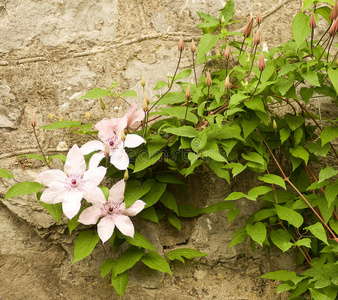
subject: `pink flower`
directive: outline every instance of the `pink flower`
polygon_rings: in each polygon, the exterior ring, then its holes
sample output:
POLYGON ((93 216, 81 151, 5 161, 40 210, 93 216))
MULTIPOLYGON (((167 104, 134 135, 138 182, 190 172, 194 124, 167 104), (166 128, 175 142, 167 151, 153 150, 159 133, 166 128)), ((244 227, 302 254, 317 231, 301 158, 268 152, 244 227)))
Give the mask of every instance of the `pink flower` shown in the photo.
POLYGON ((139 116, 138 111, 129 112, 121 118, 104 119, 95 125, 96 129, 99 131, 98 136, 101 141, 96 140, 88 142, 81 147, 82 154, 88 154, 94 151, 100 150, 100 152, 94 154, 89 163, 89 167, 96 167, 105 156, 104 152, 107 145, 110 158, 110 163, 120 170, 127 170, 129 163, 129 158, 124 148, 124 147, 131 148, 137 147, 146 141, 141 136, 134 134, 127 134, 124 142, 122 141, 121 136, 122 132, 128 125, 129 120, 133 125, 139 116))
POLYGON ((49 204, 53 204, 62 202, 63 213, 71 220, 80 210, 82 197, 91 203, 102 203, 105 199, 103 192, 98 186, 106 174, 106 168, 102 167, 89 168, 86 172, 86 165, 84 156, 78 146, 75 143, 74 146, 69 150, 64 167, 64 172, 60 170, 48 170, 43 172, 38 175, 38 180, 43 184, 48 187, 42 194, 40 199, 41 201, 49 204))
POLYGON ((134 216, 140 212, 144 208, 145 204, 142 200, 137 200, 136 202, 126 209, 124 199, 125 183, 124 178, 115 184, 110 190, 108 202, 100 203, 95 203, 82 212, 79 217, 79 222, 86 225, 96 224, 99 218, 102 217, 98 224, 98 234, 102 242, 106 242, 112 235, 116 226, 124 235, 132 237, 134 236, 134 227, 129 217, 130 216, 134 216))
POLYGON ((136 102, 133 102, 130 107, 128 111, 125 116, 127 117, 127 126, 125 127, 130 127, 134 125, 135 123, 139 121, 143 121, 144 117, 145 117, 145 113, 142 108, 141 108, 137 110, 137 106, 136 102))

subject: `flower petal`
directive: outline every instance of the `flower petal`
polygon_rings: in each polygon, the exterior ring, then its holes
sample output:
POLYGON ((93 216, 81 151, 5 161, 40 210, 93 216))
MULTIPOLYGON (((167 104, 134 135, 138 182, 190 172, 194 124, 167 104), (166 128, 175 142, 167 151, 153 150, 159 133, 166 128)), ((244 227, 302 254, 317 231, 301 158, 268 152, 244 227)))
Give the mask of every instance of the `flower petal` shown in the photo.
POLYGON ((85 209, 80 215, 78 221, 79 222, 86 225, 96 224, 98 219, 102 216, 101 205, 94 205, 85 209))
POLYGON ((125 183, 124 179, 123 179, 119 181, 114 185, 113 185, 109 192, 109 196, 108 201, 111 201, 119 204, 123 202, 126 183, 125 183))
POLYGON ((45 190, 42 194, 40 200, 41 201, 48 204, 53 204, 57 203, 62 202, 64 198, 64 194, 66 191, 64 183, 62 183, 54 181, 50 186, 50 187, 45 190))
POLYGON ((68 151, 67 158, 65 163, 64 168, 66 174, 83 174, 86 170, 86 165, 84 156, 79 147, 75 144, 74 144, 72 148, 68 151))
POLYGON ((141 200, 136 200, 131 206, 124 210, 123 214, 129 216, 134 216, 140 212, 141 211, 142 211, 146 204, 146 203, 141 200))
POLYGON ((136 134, 127 134, 126 137, 126 139, 124 143, 125 147, 130 148, 135 148, 139 146, 144 143, 145 143, 145 140, 140 136, 136 134))
POLYGON ((103 191, 98 187, 93 185, 87 184, 89 185, 85 185, 81 186, 81 191, 83 194, 83 198, 89 202, 93 204, 98 203, 106 203, 106 200, 103 191))
POLYGON ((108 217, 103 217, 100 221, 97 226, 98 228, 98 234, 103 243, 107 241, 112 235, 114 231, 115 225, 115 221, 114 217, 110 216, 106 216, 108 217))
POLYGON ((55 169, 52 170, 48 170, 41 173, 37 176, 38 181, 44 185, 49 186, 54 182, 62 182, 64 183, 67 177, 67 176, 63 171, 55 169))
POLYGON ((64 194, 64 199, 62 203, 62 206, 64 214, 70 219, 72 219, 79 211, 81 206, 81 202, 83 195, 78 189, 74 188, 72 188, 64 194))
POLYGON ((98 150, 104 151, 105 147, 104 143, 101 142, 97 140, 93 140, 86 143, 80 148, 81 152, 85 155, 98 150))
POLYGON ((98 153, 95 153, 91 158, 89 162, 89 169, 97 167, 100 163, 101 161, 105 156, 103 151, 102 151, 98 153))
POLYGON ((105 167, 101 166, 100 167, 90 168, 85 172, 83 178, 83 182, 92 184, 96 186, 100 184, 104 177, 107 171, 105 167))
POLYGON ((128 168, 129 164, 129 158, 125 150, 123 148, 121 149, 117 149, 111 153, 110 161, 117 169, 121 170, 125 170, 128 168))
POLYGON ((134 226, 129 217, 124 215, 117 215, 115 218, 115 222, 116 226, 121 232, 123 234, 127 236, 134 237, 134 226))
MULTIPOLYGON (((129 127, 133 126, 136 122, 141 121, 144 119, 145 115, 145 113, 141 107, 140 109, 136 110, 129 115, 128 116, 128 122, 127 127, 129 127)), ((135 103, 136 105, 135 101, 133 104, 135 103)))

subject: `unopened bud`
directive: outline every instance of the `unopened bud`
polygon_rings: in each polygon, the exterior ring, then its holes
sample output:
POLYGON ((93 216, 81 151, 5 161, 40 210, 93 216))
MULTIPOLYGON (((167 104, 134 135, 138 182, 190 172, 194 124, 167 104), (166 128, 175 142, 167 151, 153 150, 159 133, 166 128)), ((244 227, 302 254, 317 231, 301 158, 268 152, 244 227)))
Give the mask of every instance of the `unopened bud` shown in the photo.
POLYGON ((224 57, 227 59, 229 59, 231 54, 230 48, 228 43, 227 43, 224 54, 224 57))
POLYGON ((247 38, 250 36, 252 30, 253 24, 253 18, 252 15, 248 24, 247 24, 244 30, 243 35, 246 39, 247 38))
POLYGON ((207 72, 206 80, 206 84, 209 88, 212 84, 212 80, 209 72, 207 72))
POLYGON ((221 24, 224 25, 225 24, 225 20, 224 15, 222 15, 221 20, 221 24))
POLYGON ((104 153, 105 157, 109 157, 110 153, 109 149, 109 145, 107 143, 105 146, 104 153))
POLYGON ((182 35, 181 35, 179 40, 178 49, 178 50, 182 52, 184 49, 184 41, 182 35))
POLYGON ((265 62, 264 57, 262 52, 260 53, 259 64, 259 71, 262 72, 264 70, 265 66, 265 62))
POLYGON ((331 25, 329 30, 329 34, 330 36, 334 36, 335 32, 336 22, 337 24, 337 19, 334 19, 331 25))
POLYGON ((231 89, 232 85, 230 81, 229 75, 228 74, 225 80, 224 86, 226 90, 231 89))
POLYGON ((262 22, 262 16, 260 10, 259 10, 257 15, 257 19, 256 20, 258 25, 260 25, 262 22))
POLYGON ((61 116, 59 119, 59 121, 63 121, 65 119, 61 116))
POLYGON ((144 99, 142 108, 144 112, 147 112, 148 110, 148 104, 146 99, 144 99))
POLYGON ((144 87, 146 83, 144 78, 142 75, 141 82, 141 86, 144 87))
POLYGON ((49 113, 48 116, 51 121, 53 118, 53 114, 49 113))
POLYGON ((278 127, 275 119, 274 118, 272 124, 274 129, 276 130, 277 128, 278 127))
POLYGON ((331 21, 335 20, 338 16, 338 5, 337 0, 336 0, 333 8, 331 12, 329 18, 330 18, 330 22, 331 21))
POLYGON ((219 60, 221 57, 221 55, 219 49, 217 49, 216 56, 219 60))
POLYGON ((121 140, 124 142, 126 139, 126 134, 125 136, 124 130, 122 130, 121 135, 121 140))
POLYGON ((85 112, 85 116, 88 120, 90 117, 90 113, 89 112, 85 112))
POLYGON ((105 105, 102 99, 100 97, 100 105, 102 110, 104 111, 105 109, 105 105))
POLYGON ((150 102, 150 101, 148 97, 147 96, 146 92, 144 92, 144 102, 145 100, 148 106, 150 102))
POLYGON ((117 113, 119 113, 119 106, 115 106, 114 108, 114 112, 117 113))
POLYGON ((254 46, 255 45, 259 45, 260 41, 260 29, 258 29, 253 41, 254 46))
POLYGON ((37 124, 36 119, 34 114, 32 114, 31 119, 31 125, 32 127, 36 127, 37 124))
POLYGON ((314 12, 312 12, 309 25, 310 25, 311 30, 312 29, 316 28, 316 22, 314 12))
POLYGON ((129 178, 129 174, 128 169, 126 169, 124 175, 124 179, 126 182, 129 178))
POLYGON ((190 84, 188 84, 185 94, 185 96, 186 100, 190 100, 191 96, 190 84))
POLYGON ((196 52, 196 46, 194 41, 192 38, 191 47, 191 52, 194 53, 196 52))

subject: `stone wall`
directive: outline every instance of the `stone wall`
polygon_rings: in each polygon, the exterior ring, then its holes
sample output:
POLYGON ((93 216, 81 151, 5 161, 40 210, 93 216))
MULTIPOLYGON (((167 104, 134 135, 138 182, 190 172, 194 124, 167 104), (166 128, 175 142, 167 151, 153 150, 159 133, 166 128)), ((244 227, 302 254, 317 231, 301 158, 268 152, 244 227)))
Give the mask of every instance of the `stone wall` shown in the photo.
MULTIPOLYGON (((93 87, 108 88, 113 80, 119 82, 120 92, 134 88, 141 95, 140 79, 143 74, 147 82, 146 90, 149 97, 153 98, 153 88, 158 80, 165 80, 166 74, 174 72, 178 57, 177 44, 181 33, 186 42, 181 69, 191 67, 190 42, 193 37, 197 42, 202 32, 195 26, 199 22, 196 10, 217 16, 224 5, 223 0, 153 0, 149 1, 133 0, 49 0, 1 0, 0 5, 0 166, 13 172, 17 180, 34 180, 37 173, 44 168, 37 162, 28 163, 17 156, 30 153, 39 153, 30 125, 30 118, 33 111, 39 125, 46 125, 59 119, 84 121, 86 112, 90 113, 93 124, 102 117, 99 102, 92 100, 77 100, 93 87), (52 121, 48 115, 53 114, 52 121)), ((209 253, 206 257, 183 264, 179 262, 171 263, 174 275, 170 277, 138 265, 131 271, 129 284, 124 299, 282 299, 281 295, 276 295, 274 283, 258 279, 261 274, 281 268, 294 269, 293 260, 284 257, 280 260, 280 252, 269 253, 258 250, 253 254, 247 244, 227 250, 231 233, 244 224, 247 217, 257 208, 257 204, 238 201, 241 215, 229 225, 224 212, 202 216, 196 219, 183 221, 183 232, 179 233, 167 224, 156 225, 136 218, 136 226, 162 253, 183 245, 209 253)), ((111 286, 108 277, 102 280, 98 266, 105 258, 105 251, 100 245, 91 256, 75 264, 71 264, 75 235, 69 235, 64 221, 58 226, 32 195, 12 199, 0 202, 0 267, 0 299, 120 299, 111 286)), ((291 37, 291 19, 299 10, 299 0, 277 1, 235 0, 236 9, 235 19, 242 22, 233 25, 233 30, 241 30, 248 20, 250 13, 256 14, 260 6, 263 17, 261 32, 262 42, 270 46, 286 41, 291 37)), ((233 190, 247 191, 249 185, 255 184, 254 177, 249 184, 246 177, 237 179, 231 187, 214 176, 203 173, 187 180, 187 190, 185 200, 201 207, 222 200, 233 190)), ((66 131, 45 131, 38 129, 39 139, 47 155, 65 153, 75 141, 81 145, 85 139, 66 131)), ((0 196, 2 200, 6 191, 14 182, 0 178, 0 196)), ((117 103, 106 103, 108 115, 115 116, 113 109, 117 103)), ((137 101, 140 105, 143 99, 140 95, 137 101)), ((125 110, 121 105, 120 114, 125 110)))

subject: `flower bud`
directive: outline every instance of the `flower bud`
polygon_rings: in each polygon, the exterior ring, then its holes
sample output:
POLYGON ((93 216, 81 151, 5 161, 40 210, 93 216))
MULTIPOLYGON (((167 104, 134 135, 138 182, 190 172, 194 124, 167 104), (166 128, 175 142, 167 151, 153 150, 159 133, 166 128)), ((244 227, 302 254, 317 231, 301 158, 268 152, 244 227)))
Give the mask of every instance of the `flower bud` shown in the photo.
POLYGON ((186 100, 190 100, 191 96, 190 84, 188 84, 185 94, 185 96, 186 100))
POLYGON ((248 24, 247 24, 244 30, 243 35, 246 39, 247 38, 250 36, 252 30, 253 24, 253 18, 252 15, 248 24))
POLYGON ((85 112, 85 116, 88 120, 90 117, 90 113, 89 112, 85 112))
POLYGON ((51 121, 53 118, 53 114, 49 113, 48 116, 51 121))
POLYGON ((335 4, 331 12, 329 18, 330 18, 330 22, 331 21, 335 20, 338 16, 338 5, 337 0, 335 2, 335 4))
POLYGON ((104 153, 105 157, 109 157, 110 153, 109 149, 109 145, 107 143, 105 146, 104 153))
POLYGON ((334 19, 331 25, 329 30, 329 34, 330 36, 334 36, 335 32, 336 25, 337 21, 337 19, 334 19))
POLYGON ((194 53, 196 52, 196 46, 194 41, 192 38, 191 47, 191 52, 194 53))
POLYGON ((146 83, 144 78, 142 75, 141 82, 141 86, 144 87, 146 83))
POLYGON ((220 59, 221 57, 221 55, 219 49, 217 49, 216 54, 217 59, 220 59))
POLYGON ((226 90, 231 89, 232 85, 231 81, 230 83, 229 75, 228 74, 225 80, 224 86, 226 90))
POLYGON ((224 57, 227 59, 229 59, 231 54, 230 48, 228 43, 227 43, 224 54, 224 57))
POLYGON ((253 41, 254 46, 255 45, 259 45, 260 41, 260 29, 258 29, 253 41))
POLYGON ((121 135, 121 140, 124 142, 126 139, 126 134, 125 136, 124 130, 122 130, 121 135))
POLYGON ((37 124, 36 119, 34 114, 32 114, 31 119, 31 125, 33 128, 36 127, 37 124))
POLYGON ((150 102, 150 101, 148 97, 147 96, 146 92, 144 92, 144 102, 145 100, 148 106, 150 102))
POLYGON ((278 127, 275 119, 274 118, 272 124, 274 129, 276 130, 277 128, 278 127))
POLYGON ((225 24, 225 20, 224 15, 222 15, 221 20, 221 24, 224 25, 225 24))
POLYGON ((124 179, 126 182, 129 178, 129 173, 127 168, 124 173, 124 179))
POLYGON ((59 121, 63 121, 65 119, 61 116, 59 119, 59 121))
POLYGON ((262 22, 262 16, 260 10, 259 10, 257 15, 257 19, 256 20, 258 25, 260 25, 262 22))
POLYGON ((265 66, 265 62, 264 57, 262 52, 260 53, 259 64, 259 71, 262 72, 264 70, 265 66))
POLYGON ((314 12, 312 12, 309 25, 310 25, 311 30, 312 29, 316 28, 316 22, 314 12))
POLYGON ((114 112, 117 113, 119 113, 119 106, 115 106, 114 108, 114 112))
POLYGON ((206 84, 209 88, 212 84, 212 80, 209 72, 207 72, 206 80, 206 84))
POLYGON ((104 111, 105 109, 105 105, 102 99, 100 97, 100 105, 102 110, 104 111))
POLYGON ((179 40, 178 49, 178 50, 182 52, 184 49, 184 41, 182 35, 181 35, 179 40))
POLYGON ((146 99, 144 99, 142 108, 144 112, 147 112, 148 110, 148 104, 146 99))

